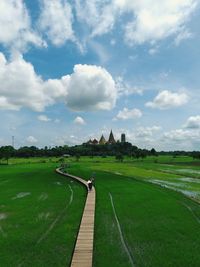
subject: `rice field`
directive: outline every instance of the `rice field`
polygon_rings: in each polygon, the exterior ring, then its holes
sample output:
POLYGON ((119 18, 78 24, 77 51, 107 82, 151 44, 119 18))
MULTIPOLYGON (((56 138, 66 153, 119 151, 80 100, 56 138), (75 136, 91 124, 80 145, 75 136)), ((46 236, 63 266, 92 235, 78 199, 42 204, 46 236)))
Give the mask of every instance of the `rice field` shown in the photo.
MULTIPOLYGON (((200 198, 200 166, 190 158, 180 157, 182 158, 160 157, 156 158, 152 157, 147 158, 142 161, 127 158, 121 163, 112 158, 97 158, 81 157, 78 163, 74 158, 66 159, 67 167, 66 171, 87 179, 93 175, 95 179, 95 184, 97 196, 95 222, 94 256, 93 267, 108 267, 112 266, 119 267, 189 267, 200 267, 200 206, 198 202, 200 198)), ((30 266, 37 267, 56 266, 60 267, 69 266, 86 198, 85 188, 75 181, 58 175, 54 171, 60 159, 30 159, 10 160, 10 165, 0 165, 0 266, 6 267, 15 266, 30 266)))
POLYGON ((71 180, 58 175, 54 171, 56 164, 22 164, 7 166, 0 166, 0 261, 0 267, 21 266, 68 266, 70 262, 83 209, 86 193, 83 187, 71 180))

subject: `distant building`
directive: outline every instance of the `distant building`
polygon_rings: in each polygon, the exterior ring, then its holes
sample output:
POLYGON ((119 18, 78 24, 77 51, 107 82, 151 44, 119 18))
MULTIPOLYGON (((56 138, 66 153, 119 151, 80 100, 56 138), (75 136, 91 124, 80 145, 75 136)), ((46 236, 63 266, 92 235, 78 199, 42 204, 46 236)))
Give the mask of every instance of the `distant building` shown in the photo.
POLYGON ((93 143, 93 141, 91 139, 87 141, 87 145, 88 144, 92 145, 93 143))
POLYGON ((114 138, 114 136, 112 132, 112 129, 109 136, 108 144, 115 144, 116 142, 114 138))
POLYGON ((121 136, 121 143, 125 143, 126 141, 126 137, 124 133, 122 133, 121 136))
MULTIPOLYGON (((92 145, 96 145, 100 144, 98 145, 111 144, 115 144, 116 142, 116 141, 113 134, 112 130, 111 130, 108 141, 107 142, 103 134, 102 135, 99 141, 96 139, 91 139, 84 144, 92 145)), ((127 142, 126 141, 125 134, 122 134, 121 136, 121 142, 127 142)), ((118 140, 117 141, 118 144, 120 141, 118 140)))
POLYGON ((100 139, 99 144, 102 145, 106 144, 106 140, 103 135, 102 135, 100 139))
POLYGON ((92 142, 93 145, 95 145, 99 144, 98 140, 94 139, 92 142))

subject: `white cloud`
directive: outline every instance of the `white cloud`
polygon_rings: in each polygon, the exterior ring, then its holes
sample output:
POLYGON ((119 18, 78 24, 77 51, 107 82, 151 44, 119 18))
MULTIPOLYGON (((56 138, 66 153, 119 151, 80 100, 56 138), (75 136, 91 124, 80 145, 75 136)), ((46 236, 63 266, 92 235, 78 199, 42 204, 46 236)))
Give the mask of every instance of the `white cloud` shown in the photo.
POLYGON ((177 43, 184 39, 189 38, 189 32, 186 27, 187 22, 196 6, 198 1, 196 0, 165 0, 161 1, 157 0, 114 0, 110 1, 88 0, 76 0, 75 3, 76 15, 79 21, 86 23, 89 27, 92 36, 105 34, 111 31, 116 25, 119 20, 124 30, 124 39, 128 45, 141 44, 148 42, 151 44, 170 36, 178 36, 177 43), (123 17, 126 17, 126 24, 122 24, 123 17), (129 19, 127 20, 127 14, 129 19))
POLYGON ((157 47, 154 47, 150 48, 148 52, 151 56, 155 55, 158 51, 159 48, 157 47))
POLYGON ((154 147, 157 151, 159 144, 158 140, 160 137, 162 128, 160 126, 154 125, 156 126, 146 127, 141 127, 130 129, 117 129, 117 132, 126 134, 126 139, 134 145, 138 146, 140 148, 150 149, 154 147))
POLYGON ((111 55, 110 54, 103 45, 93 40, 92 40, 88 43, 89 45, 96 54, 98 55, 99 59, 101 65, 103 65, 109 60, 111 55))
POLYGON ((188 29, 183 29, 178 35, 175 40, 175 44, 178 46, 181 42, 182 41, 187 39, 191 39, 193 36, 194 35, 187 30, 188 29))
POLYGON ((74 123, 80 125, 85 125, 86 124, 84 119, 82 117, 78 116, 74 119, 74 123))
POLYGON ((159 126, 154 126, 150 127, 140 127, 137 129, 136 130, 135 137, 138 138, 147 138, 152 137, 155 133, 160 131, 162 128, 159 126))
POLYGON ((153 102, 147 102, 146 105, 148 107, 162 109, 167 109, 181 106, 187 103, 189 99, 188 95, 185 93, 174 93, 167 90, 163 90, 165 91, 161 91, 154 99, 153 102))
POLYGON ((164 133, 162 139, 160 140, 163 144, 165 149, 165 151, 168 146, 170 150, 195 150, 199 147, 200 143, 200 131, 199 129, 195 129, 189 128, 191 129, 177 129, 169 131, 164 133))
MULTIPOLYGON (((198 140, 200 136, 200 132, 197 132, 192 130, 176 129, 177 130, 173 130, 169 132, 164 133, 164 138, 165 138, 172 141, 177 142, 190 141, 194 140, 192 141, 198 140)), ((183 149, 184 151, 184 146, 183 149)))
POLYGON ((20 56, 15 58, 11 61, 7 61, 4 55, 0 52, 0 109, 20 110, 23 106, 39 112, 44 111, 47 106, 52 105, 58 102, 66 102, 68 107, 74 110, 110 110, 115 104, 117 96, 117 90, 115 86, 115 83, 111 75, 103 68, 93 65, 75 65, 73 74, 64 76, 59 79, 50 79, 45 81, 39 76, 35 72, 34 68, 31 63, 27 62, 20 56))
POLYGON ((184 126, 185 128, 196 129, 200 129, 200 115, 196 115, 198 116, 193 116, 189 117, 185 125, 184 126))
POLYGON ((48 122, 52 120, 45 115, 40 115, 36 118, 39 118, 37 119, 44 122, 48 122))
POLYGON ((117 90, 114 81, 112 77, 104 68, 93 65, 82 65, 78 64, 80 65, 75 65, 74 69, 74 73, 70 75, 67 85, 68 89, 68 94, 66 98, 67 106, 73 110, 77 111, 90 110, 109 110, 113 108, 115 104, 117 96, 117 90))
POLYGON ((51 105, 65 97, 67 93, 64 84, 64 79, 58 80, 51 80, 43 81, 42 78, 35 73, 34 68, 31 63, 26 62, 21 56, 15 57, 12 61, 8 62, 1 52, 0 55, 0 85, 1 83, 0 92, 0 109, 5 109, 18 110, 23 107, 27 107, 33 110, 38 111, 44 111, 45 107, 51 105))
POLYGON ((116 79, 116 85, 119 95, 125 95, 127 96, 133 94, 137 94, 142 95, 143 93, 143 89, 139 87, 135 86, 131 86, 130 84, 126 82, 122 76, 118 76, 116 79))
POLYGON ((146 42, 150 42, 150 43, 158 41, 169 36, 182 33, 185 29, 184 26, 192 12, 196 6, 197 1, 191 0, 175 0, 166 0, 160 1, 156 0, 148 1, 149 0, 139 1, 141 0, 135 1, 128 0, 124 2, 123 8, 131 8, 135 16, 133 20, 128 23, 125 28, 125 38, 128 43, 137 44, 141 44, 146 42))
POLYGON ((0 3, 0 42, 5 46, 10 48, 15 51, 22 50, 26 49, 28 43, 33 44, 37 46, 45 46, 45 43, 38 34, 38 33, 31 28, 31 20, 26 7, 22 0, 1 0, 0 3))
POLYGON ((109 4, 108 1, 90 0, 75 0, 76 15, 78 19, 80 22, 84 22, 88 25, 91 30, 91 35, 94 36, 101 35, 109 32, 113 28, 115 21, 116 10, 115 12, 116 7, 112 2, 112 0, 109 4))
POLYGON ((52 145, 54 146, 56 145, 60 146, 67 145, 71 146, 75 145, 79 145, 85 141, 83 137, 81 135, 81 138, 77 136, 71 135, 65 135, 67 134, 63 135, 57 136, 52 140, 52 145))
POLYGON ((74 33, 72 28, 73 16, 71 5, 67 2, 62 0, 42 0, 40 1, 41 5, 41 14, 39 20, 39 26, 41 30, 42 31, 46 34, 48 38, 54 45, 59 46, 63 45, 66 41, 70 40, 75 41, 74 33))
POLYGON ((124 120, 133 119, 140 118, 142 116, 142 112, 138 109, 130 109, 130 110, 126 108, 122 109, 124 110, 119 111, 115 119, 119 119, 124 120))
POLYGON ((38 140, 33 136, 28 136, 26 139, 27 142, 33 144, 38 142, 38 140))

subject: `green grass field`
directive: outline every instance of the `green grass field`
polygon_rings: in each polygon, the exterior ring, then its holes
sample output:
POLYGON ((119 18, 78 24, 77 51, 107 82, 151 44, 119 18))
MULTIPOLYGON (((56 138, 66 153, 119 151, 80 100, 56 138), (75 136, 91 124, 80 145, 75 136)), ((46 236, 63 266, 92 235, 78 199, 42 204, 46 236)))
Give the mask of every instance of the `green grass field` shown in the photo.
POLYGON ((56 164, 36 164, 23 164, 0 167, 0 262, 0 266, 4 267, 19 266, 68 266, 70 262, 74 246, 86 195, 84 188, 75 182, 58 175, 54 171, 56 164))
MULTIPOLYGON (((94 267, 106 266, 126 267, 131 266, 166 267, 170 266, 181 267, 193 266, 198 267, 200 262, 200 206, 196 203, 183 195, 168 189, 147 182, 143 180, 149 172, 147 166, 143 169, 141 165, 133 168, 134 172, 127 163, 111 163, 101 162, 92 164, 84 161, 72 164, 68 171, 87 179, 95 170, 96 174, 95 182, 97 191, 97 197, 95 233, 94 267), (121 173, 127 172, 130 176, 116 174, 117 171, 121 173), (137 172, 136 179, 133 178, 137 172), (105 168, 106 172, 102 172, 105 168)), ((156 179, 173 179, 174 175, 159 172, 155 170, 151 170, 151 175, 157 175, 156 179)))
MULTIPOLYGON (((150 157, 143 160, 133 160, 126 157, 123 163, 116 162, 115 158, 97 158, 81 157, 79 162, 72 158, 66 160, 68 166, 67 171, 87 179, 95 172, 95 183, 97 195, 95 225, 94 260, 93 267, 108 267, 112 266, 119 267, 200 267, 200 205, 194 201, 199 201, 200 189, 200 164, 189 157, 180 157, 174 158, 167 156, 161 157, 150 157)), ((6 267, 15 266, 30 266, 37 267, 56 266, 60 267, 69 266, 72 253, 86 197, 86 189, 78 183, 54 173, 58 158, 50 159, 35 158, 33 159, 11 159, 8 166, 4 165, 0 166, 0 266, 6 267)))

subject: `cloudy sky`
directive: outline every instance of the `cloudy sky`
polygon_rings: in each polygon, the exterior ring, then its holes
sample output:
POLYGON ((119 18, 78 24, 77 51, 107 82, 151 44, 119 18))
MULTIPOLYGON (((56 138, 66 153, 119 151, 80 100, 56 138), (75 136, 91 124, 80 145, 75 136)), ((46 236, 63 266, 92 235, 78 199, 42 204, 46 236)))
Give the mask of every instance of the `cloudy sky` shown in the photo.
POLYGON ((34 145, 41 147, 46 146, 79 144, 91 138, 100 138, 102 132, 107 139, 111 128, 118 139, 122 132, 126 133, 127 140, 140 147, 149 149, 153 147, 157 150, 200 150, 200 144, 200 21, 200 0, 50 0, 0 0, 0 145, 11 145, 12 136, 15 136, 15 146, 34 145))

